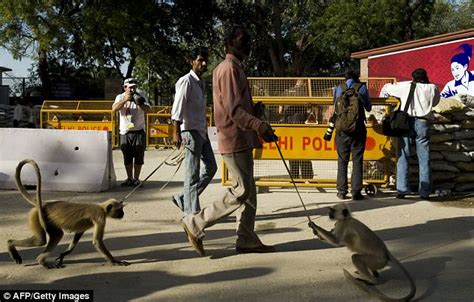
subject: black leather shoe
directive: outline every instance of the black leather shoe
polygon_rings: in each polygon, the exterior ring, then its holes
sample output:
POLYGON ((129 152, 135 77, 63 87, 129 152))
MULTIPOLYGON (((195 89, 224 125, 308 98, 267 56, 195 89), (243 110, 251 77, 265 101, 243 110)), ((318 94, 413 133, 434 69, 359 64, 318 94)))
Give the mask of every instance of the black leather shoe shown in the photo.
POLYGON ((240 254, 245 253, 271 253, 276 251, 274 247, 275 246, 271 246, 262 244, 262 245, 256 247, 246 248, 240 247, 236 247, 236 252, 240 254))
POLYGON ((396 198, 399 199, 406 199, 406 195, 404 194, 398 193, 400 194, 397 194, 396 198))
POLYGON ((360 193, 357 193, 352 196, 352 200, 362 200, 366 198, 360 193))
POLYGON ((430 201, 430 197, 428 196, 420 196, 420 199, 428 201, 430 201))

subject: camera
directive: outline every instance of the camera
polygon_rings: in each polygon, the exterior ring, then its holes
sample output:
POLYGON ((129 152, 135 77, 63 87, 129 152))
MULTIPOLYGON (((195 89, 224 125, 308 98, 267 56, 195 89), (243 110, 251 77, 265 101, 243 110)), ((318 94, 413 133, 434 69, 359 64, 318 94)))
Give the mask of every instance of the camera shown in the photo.
POLYGON ((327 130, 323 137, 324 140, 329 141, 333 138, 332 137, 335 125, 335 115, 333 115, 329 120, 329 125, 327 130))
POLYGON ((136 104, 139 105, 143 105, 145 101, 143 97, 137 93, 135 92, 133 95, 133 99, 136 104))

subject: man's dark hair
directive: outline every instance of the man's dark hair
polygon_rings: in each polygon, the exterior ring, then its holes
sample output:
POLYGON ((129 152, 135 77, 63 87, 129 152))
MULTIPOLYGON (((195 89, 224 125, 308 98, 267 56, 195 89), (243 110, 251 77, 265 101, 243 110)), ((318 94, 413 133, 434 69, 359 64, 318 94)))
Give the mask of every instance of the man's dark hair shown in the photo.
POLYGON ((426 70, 422 68, 416 68, 412 73, 412 77, 415 82, 420 83, 429 83, 429 81, 426 70))
POLYGON ((353 70, 350 70, 345 73, 345 80, 351 79, 355 81, 354 82, 358 83, 359 82, 360 82, 359 76, 357 72, 353 70))
POLYGON ((224 44, 227 50, 230 43, 237 38, 238 34, 241 33, 249 35, 249 33, 246 28, 241 25, 238 25, 234 26, 227 31, 224 36, 224 44))
POLYGON ((208 59, 208 53, 206 49, 202 48, 193 48, 189 54, 189 59, 194 60, 200 55, 201 56, 206 60, 208 59))

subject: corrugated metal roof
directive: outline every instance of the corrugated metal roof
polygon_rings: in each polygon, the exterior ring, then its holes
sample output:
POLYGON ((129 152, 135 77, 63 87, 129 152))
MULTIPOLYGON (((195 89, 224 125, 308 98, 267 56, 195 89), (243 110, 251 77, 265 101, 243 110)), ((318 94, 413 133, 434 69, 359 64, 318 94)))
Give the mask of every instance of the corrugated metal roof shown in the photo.
POLYGON ((465 38, 474 37, 474 28, 469 29, 452 33, 444 34, 426 38, 410 41, 377 48, 356 52, 351 54, 351 58, 360 59, 367 58, 371 56, 377 55, 419 47, 428 45, 437 44, 441 43, 465 38))

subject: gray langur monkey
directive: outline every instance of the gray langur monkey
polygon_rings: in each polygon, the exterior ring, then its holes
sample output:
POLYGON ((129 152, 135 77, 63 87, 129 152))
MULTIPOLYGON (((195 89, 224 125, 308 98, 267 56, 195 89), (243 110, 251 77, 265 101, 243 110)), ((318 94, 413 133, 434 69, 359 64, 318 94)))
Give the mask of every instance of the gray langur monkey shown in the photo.
POLYGON ((104 244, 103 239, 105 230, 106 218, 109 217, 119 219, 123 218, 124 214, 123 208, 124 204, 114 199, 110 199, 100 204, 86 203, 75 203, 63 201, 54 201, 43 203, 41 196, 41 177, 40 170, 36 162, 29 159, 25 159, 18 164, 15 175, 16 185, 22 197, 33 206, 29 213, 28 223, 34 235, 26 239, 20 240, 11 239, 7 241, 8 251, 12 259, 18 264, 22 264, 22 259, 15 246, 29 247, 42 246, 47 243, 45 250, 37 257, 37 262, 47 268, 58 268, 63 266, 63 260, 65 256, 70 254, 73 250, 86 230, 94 227, 93 243, 97 251, 105 257, 111 265, 128 265, 127 261, 119 261, 114 258, 104 244), (35 171, 37 183, 36 190, 36 201, 27 191, 21 181, 21 173, 22 167, 26 164, 32 165, 35 171), (61 253, 57 258, 55 263, 47 263, 46 259, 63 237, 64 230, 75 233, 72 241, 67 250, 61 253), (45 238, 47 233, 48 239, 45 238))
POLYGON ((345 277, 360 288, 372 295, 380 299, 388 301, 408 301, 413 298, 416 292, 416 287, 414 281, 408 272, 395 257, 391 254, 382 240, 369 228, 357 219, 353 218, 347 205, 343 204, 339 204, 329 208, 329 218, 336 221, 334 229, 329 232, 310 221, 308 225, 313 229, 313 233, 321 240, 339 247, 344 246, 355 253, 352 256, 352 261, 357 270, 361 278, 354 278, 347 270, 343 269, 345 277), (402 298, 392 298, 388 297, 379 291, 374 285, 378 283, 378 270, 383 269, 390 262, 399 267, 403 272, 409 281, 411 289, 408 295, 402 298))

